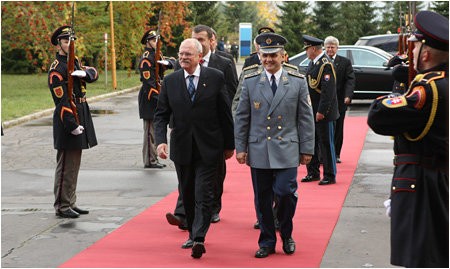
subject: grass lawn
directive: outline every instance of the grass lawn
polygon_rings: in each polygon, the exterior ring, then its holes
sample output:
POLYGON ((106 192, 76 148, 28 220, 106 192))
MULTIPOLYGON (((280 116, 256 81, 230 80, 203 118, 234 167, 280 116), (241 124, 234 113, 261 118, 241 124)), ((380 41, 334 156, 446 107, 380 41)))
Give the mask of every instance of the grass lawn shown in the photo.
MULTIPOLYGON (((18 75, 13 75, 1 74, 1 122, 7 121, 50 108, 54 107, 53 99, 48 86, 48 74, 18 75)), ((107 71, 108 78, 107 87, 105 87, 105 74, 99 74, 99 78, 96 82, 87 84, 87 97, 95 96, 113 92, 112 87, 112 71, 107 71)), ((117 91, 140 85, 140 76, 133 71, 131 73, 131 77, 129 77, 129 71, 119 70, 116 73, 117 91)))

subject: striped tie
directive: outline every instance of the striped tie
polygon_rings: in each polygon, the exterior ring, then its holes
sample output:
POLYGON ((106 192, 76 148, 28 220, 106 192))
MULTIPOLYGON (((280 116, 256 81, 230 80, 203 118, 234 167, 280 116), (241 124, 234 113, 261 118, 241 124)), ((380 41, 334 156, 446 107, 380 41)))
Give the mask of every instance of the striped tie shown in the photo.
POLYGON ((195 75, 189 75, 189 86, 188 90, 191 102, 193 102, 195 95, 195 86, 193 82, 194 76, 195 75))

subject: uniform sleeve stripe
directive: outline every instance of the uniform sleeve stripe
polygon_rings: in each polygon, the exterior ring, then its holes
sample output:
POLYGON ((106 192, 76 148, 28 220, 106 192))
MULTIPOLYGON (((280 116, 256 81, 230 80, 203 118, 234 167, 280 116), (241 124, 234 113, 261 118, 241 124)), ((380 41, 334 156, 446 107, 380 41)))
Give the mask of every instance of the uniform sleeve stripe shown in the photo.
POLYGON ((151 64, 149 60, 145 59, 141 62, 141 64, 140 68, 142 69, 144 65, 144 63, 148 64, 149 67, 151 67, 151 64))
POLYGON ((55 71, 54 71, 50 73, 50 84, 53 84, 53 76, 57 76, 59 80, 59 81, 63 81, 63 79, 62 75, 55 71))
POLYGON ((62 123, 64 121, 63 118, 64 112, 68 112, 72 114, 73 114, 73 113, 72 109, 64 106, 63 105, 61 109, 61 113, 60 115, 62 123))

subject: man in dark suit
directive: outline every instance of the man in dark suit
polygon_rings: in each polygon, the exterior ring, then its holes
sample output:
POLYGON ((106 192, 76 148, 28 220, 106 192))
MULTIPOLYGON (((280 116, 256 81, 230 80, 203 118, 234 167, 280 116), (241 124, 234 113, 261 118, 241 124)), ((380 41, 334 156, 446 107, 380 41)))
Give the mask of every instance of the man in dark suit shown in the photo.
MULTIPOLYGON (((213 68, 223 72, 225 80, 224 82, 227 90, 230 103, 230 105, 235 94, 238 82, 236 73, 231 66, 235 64, 226 58, 222 57, 211 52, 211 42, 213 38, 213 29, 204 25, 198 25, 193 28, 192 34, 192 38, 196 39, 202 44, 203 55, 200 62, 202 66, 213 68)), ((214 191, 213 213, 212 215, 211 222, 215 223, 221 220, 219 214, 221 208, 221 199, 223 192, 223 185, 226 174, 226 164, 224 158, 222 164, 218 167, 216 184, 214 191)), ((182 230, 185 225, 184 219, 186 214, 183 204, 183 199, 182 195, 179 195, 174 213, 167 212, 166 217, 169 224, 178 226, 182 230)), ((192 246, 191 242, 187 242, 188 244, 183 246, 183 248, 188 248, 192 246)), ((175 70, 180 68, 179 60, 176 65, 175 70)))
POLYGON ((325 49, 326 53, 335 65, 336 77, 336 85, 338 105, 340 117, 336 121, 335 141, 336 161, 337 163, 341 163, 340 155, 343 143, 343 133, 345 114, 347 109, 347 105, 351 102, 355 85, 355 75, 352 67, 351 62, 348 58, 338 55, 337 53, 339 45, 339 40, 333 36, 329 36, 324 40, 325 49))
POLYGON ((213 36, 210 43, 210 47, 211 53, 224 57, 230 60, 232 63, 233 74, 236 74, 236 78, 237 76, 236 64, 234 62, 233 56, 232 55, 220 50, 216 50, 217 44, 217 34, 214 29, 211 29, 213 33, 213 36))
POLYGON ((225 86, 223 73, 217 70, 199 65, 202 56, 202 46, 196 39, 187 39, 181 43, 179 51, 179 61, 182 68, 167 76, 163 81, 159 100, 155 114, 155 129, 158 157, 167 159, 168 150, 167 139, 167 126, 172 116, 173 126, 171 134, 171 145, 170 158, 174 162, 176 169, 183 201, 189 234, 189 241, 193 241, 191 257, 200 258, 205 251, 204 242, 206 234, 211 222, 215 180, 218 166, 222 164, 224 158, 228 159, 232 157, 234 152, 233 120, 232 120, 230 103, 225 86))
POLYGON ((334 136, 335 122, 339 117, 336 90, 336 77, 333 64, 322 48, 323 41, 317 38, 303 35, 306 53, 311 62, 307 71, 307 78, 308 86, 315 118, 315 142, 314 155, 311 161, 307 166, 307 176, 302 179, 301 182, 310 182, 320 180, 320 170, 319 149, 320 155, 323 161, 323 178, 318 185, 327 185, 336 183, 336 156, 334 146, 334 136))

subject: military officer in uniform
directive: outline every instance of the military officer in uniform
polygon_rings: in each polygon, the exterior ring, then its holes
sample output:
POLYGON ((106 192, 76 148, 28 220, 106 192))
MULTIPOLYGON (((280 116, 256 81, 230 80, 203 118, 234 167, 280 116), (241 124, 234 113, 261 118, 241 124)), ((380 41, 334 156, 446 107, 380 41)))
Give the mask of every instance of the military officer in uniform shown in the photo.
MULTIPOLYGON (((144 133, 143 148, 142 150, 144 166, 146 168, 162 168, 167 165, 158 162, 155 141, 154 126, 153 122, 159 94, 156 84, 156 64, 155 60, 156 44, 156 40, 157 34, 155 30, 151 29, 145 32, 141 40, 141 44, 145 46, 145 50, 141 57, 139 65, 140 77, 140 81, 143 83, 138 96, 139 110, 139 115, 142 120, 143 118, 144 128, 144 133)), ((162 79, 164 75, 164 70, 162 66, 159 69, 159 77, 162 79)))
POLYGON ((323 41, 314 37, 303 35, 304 45, 308 57, 311 61, 307 71, 307 78, 309 91, 311 98, 315 120, 315 133, 316 137, 315 142, 315 153, 309 165, 307 165, 308 174, 300 181, 304 182, 320 181, 320 170, 319 149, 323 164, 323 178, 318 185, 327 185, 336 183, 336 158, 334 146, 334 138, 335 122, 339 117, 336 88, 336 78, 334 65, 322 48, 323 41))
POLYGON ((283 251, 287 254, 293 254, 295 250, 295 243, 292 237, 293 225, 292 221, 297 203, 297 168, 300 164, 307 164, 310 160, 314 151, 314 120, 308 91, 304 76, 296 72, 285 70, 281 68, 284 52, 284 44, 288 41, 283 37, 273 33, 268 33, 257 36, 264 70, 246 76, 242 86, 242 95, 236 112, 235 123, 235 133, 236 157, 239 163, 248 164, 251 168, 252 179, 255 197, 255 206, 260 227, 259 249, 254 256, 258 258, 264 258, 275 252, 275 247, 277 239, 274 223, 273 200, 276 194, 279 198, 279 208, 277 214, 280 225, 280 233, 283 244, 283 251))
POLYGON ((391 264, 406 267, 449 267, 449 147, 449 85, 448 81, 449 63, 449 20, 443 16, 431 11, 419 11, 414 20, 417 30, 410 39, 414 44, 412 63, 417 74, 405 94, 394 93, 378 98, 372 103, 368 117, 368 124, 377 134, 394 136, 394 162, 395 168, 392 182, 390 207, 391 223, 391 264))
POLYGON ((70 104, 70 98, 68 94, 68 82, 67 65, 69 49, 69 38, 72 28, 66 25, 59 28, 54 32, 51 38, 51 42, 58 50, 56 57, 49 70, 48 83, 55 105, 53 117, 53 127, 54 147, 57 151, 57 165, 55 175, 54 191, 55 199, 54 206, 57 216, 68 218, 77 218, 81 214, 88 214, 89 211, 81 209, 76 205, 76 191, 78 175, 81 161, 82 150, 90 148, 97 145, 96 137, 93 123, 88 104, 86 101, 86 82, 90 83, 98 80, 98 73, 96 69, 92 67, 83 66, 77 57, 75 57, 74 66, 74 72, 70 74, 73 78, 73 102, 77 108, 77 112, 73 110, 70 104), (77 113, 79 123, 77 123, 74 113, 77 113))

